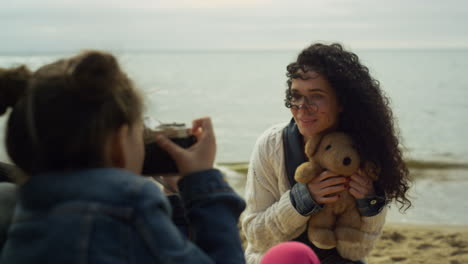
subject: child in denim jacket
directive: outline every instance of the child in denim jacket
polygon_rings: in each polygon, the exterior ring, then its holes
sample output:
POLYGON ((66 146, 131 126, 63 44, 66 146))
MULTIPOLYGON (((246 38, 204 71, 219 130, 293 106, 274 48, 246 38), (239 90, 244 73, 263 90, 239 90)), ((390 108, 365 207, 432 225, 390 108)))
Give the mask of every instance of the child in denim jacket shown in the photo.
POLYGON ((157 143, 175 159, 181 176, 178 186, 191 233, 190 240, 182 233, 172 221, 172 209, 167 198, 153 182, 140 176, 144 155, 142 112, 143 108, 142 98, 112 55, 103 52, 89 51, 74 57, 60 60, 44 66, 33 73, 23 66, 10 69, 0 69, 0 114, 12 107, 6 130, 7 151, 11 159, 27 176, 27 180, 18 187, 16 207, 1 254, 0 263, 241 263, 245 263, 237 226, 238 218, 246 204, 227 184, 218 170, 213 169, 216 147, 214 132, 209 118, 200 118, 193 122, 192 132, 197 138, 197 143, 187 149, 182 149, 164 137, 157 138, 157 143))

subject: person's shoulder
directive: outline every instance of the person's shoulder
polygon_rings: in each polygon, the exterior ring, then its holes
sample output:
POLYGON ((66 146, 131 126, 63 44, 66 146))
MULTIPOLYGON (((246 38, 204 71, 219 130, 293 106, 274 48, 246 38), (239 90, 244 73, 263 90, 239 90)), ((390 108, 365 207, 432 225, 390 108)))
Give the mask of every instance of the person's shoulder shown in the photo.
POLYGON ((284 129, 287 125, 289 123, 285 122, 283 123, 275 124, 267 129, 259 136, 257 140, 257 144, 262 144, 268 143, 269 145, 273 143, 277 143, 281 142, 282 133, 284 129))
POLYGON ((0 206, 4 205, 6 203, 10 204, 15 202, 17 195, 17 185, 12 183, 6 182, 0 182, 0 206))
POLYGON ((8 227, 12 217, 17 198, 17 188, 16 184, 5 182, 1 182, 0 185, 0 235, 4 233, 8 227))
POLYGON ((0 194, 11 193, 15 193, 17 188, 17 185, 13 183, 7 182, 0 182, 0 194))
POLYGON ((10 206, 10 207, 14 206, 15 203, 17 198, 17 193, 18 189, 17 185, 12 183, 6 182, 0 182, 0 207, 10 206))
POLYGON ((154 206, 164 208, 167 210, 168 206, 168 202, 164 194, 161 189, 151 177, 139 175, 129 171, 120 169, 113 169, 108 171, 113 173, 107 175, 114 178, 108 177, 109 183, 106 189, 108 192, 119 196, 119 198, 114 198, 117 203, 123 202, 126 204, 139 210, 143 208, 154 206))
POLYGON ((104 203, 121 204, 130 204, 134 201, 142 200, 146 196, 155 196, 159 195, 156 184, 152 182, 147 178, 124 169, 116 168, 93 168, 91 169, 74 170, 63 172, 50 172, 39 175, 32 176, 30 180, 20 187, 21 197, 29 201, 41 201, 46 204, 54 204, 60 201, 76 200, 77 197, 84 201, 95 201, 104 203))
POLYGON ((150 176, 144 176, 135 174, 132 172, 124 170, 116 170, 115 176, 113 180, 113 188, 118 189, 124 194, 130 198, 132 197, 136 199, 145 199, 148 197, 157 198, 159 199, 164 196, 156 182, 152 180, 150 176))
POLYGON ((256 142, 256 150, 263 155, 270 155, 280 150, 282 146, 282 135, 284 128, 288 125, 287 121, 286 123, 282 123, 276 124, 270 127, 263 132, 258 138, 256 142))
POLYGON ((280 135, 284 129, 288 124, 290 122, 283 122, 271 126, 267 129, 266 129, 264 133, 270 134, 274 134, 275 135, 279 133, 280 135))

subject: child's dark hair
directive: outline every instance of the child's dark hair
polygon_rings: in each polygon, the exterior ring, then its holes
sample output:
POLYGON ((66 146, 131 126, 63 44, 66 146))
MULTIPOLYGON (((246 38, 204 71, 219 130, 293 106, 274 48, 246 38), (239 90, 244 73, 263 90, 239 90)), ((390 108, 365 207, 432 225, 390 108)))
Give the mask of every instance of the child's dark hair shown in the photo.
POLYGON ((114 133, 124 124, 132 125, 141 119, 143 103, 140 96, 133 86, 132 82, 120 68, 116 60, 111 54, 95 51, 88 51, 74 57, 57 61, 39 68, 36 72, 32 72, 24 66, 8 69, 0 69, 0 114, 4 114, 9 106, 13 109, 8 120, 6 132, 6 143, 7 151, 12 161, 26 173, 31 175, 47 171, 100 167, 107 166, 108 162, 105 158, 104 149, 110 135, 114 133))
POLYGON ((379 82, 371 77, 368 68, 361 64, 357 55, 347 51, 339 44, 324 45, 319 43, 309 46, 299 54, 296 61, 287 66, 287 85, 285 103, 287 107, 291 97, 291 83, 294 78, 305 78, 302 73, 313 71, 322 75, 336 91, 339 105, 343 106, 343 111, 339 117, 339 125, 338 129, 351 135, 362 158, 376 165, 379 171, 377 184, 386 195, 388 199, 394 199, 401 204, 400 208, 412 206, 406 195, 409 188, 408 169, 402 157, 402 153, 399 147, 399 141, 395 130, 393 117, 388 98, 382 92, 379 82))

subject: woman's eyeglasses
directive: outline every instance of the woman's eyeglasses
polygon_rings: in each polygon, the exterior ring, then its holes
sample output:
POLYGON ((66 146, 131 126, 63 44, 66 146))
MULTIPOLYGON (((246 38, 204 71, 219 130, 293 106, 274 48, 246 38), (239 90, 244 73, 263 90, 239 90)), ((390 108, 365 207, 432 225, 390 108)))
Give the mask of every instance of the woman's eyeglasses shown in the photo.
POLYGON ((289 96, 288 96, 286 100, 286 107, 291 109, 298 110, 302 108, 306 110, 314 112, 318 111, 318 106, 316 102, 315 101, 314 97, 309 97, 311 98, 298 94, 293 94, 289 96))

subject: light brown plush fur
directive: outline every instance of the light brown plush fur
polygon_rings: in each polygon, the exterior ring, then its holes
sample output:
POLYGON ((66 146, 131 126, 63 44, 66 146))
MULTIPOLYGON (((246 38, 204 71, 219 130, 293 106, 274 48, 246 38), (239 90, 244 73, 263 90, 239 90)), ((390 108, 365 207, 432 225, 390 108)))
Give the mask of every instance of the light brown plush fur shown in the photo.
MULTIPOLYGON (((310 217, 308 229, 308 239, 316 246, 323 249, 328 249, 336 247, 340 250, 340 241, 346 242, 357 243, 362 240, 365 233, 361 231, 361 217, 357 208, 355 199, 347 189, 339 193, 340 197, 335 203, 327 204, 318 212, 310 217)), ((349 176, 355 173, 360 168, 361 162, 359 155, 353 146, 352 138, 342 132, 333 132, 328 134, 310 139, 306 142, 305 151, 309 160, 298 167, 295 173, 295 178, 297 182, 307 184, 315 177, 319 176, 322 171, 327 170, 343 176, 349 176)))

